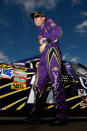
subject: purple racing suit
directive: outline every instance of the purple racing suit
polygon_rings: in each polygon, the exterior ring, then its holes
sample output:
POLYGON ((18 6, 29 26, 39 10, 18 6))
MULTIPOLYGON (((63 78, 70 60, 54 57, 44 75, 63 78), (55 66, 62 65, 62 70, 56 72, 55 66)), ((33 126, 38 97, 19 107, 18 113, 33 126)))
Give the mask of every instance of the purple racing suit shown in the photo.
MULTIPOLYGON (((61 65, 62 57, 61 52, 59 48, 59 39, 61 35, 62 32, 60 27, 52 20, 51 19, 47 19, 39 28, 39 34, 38 39, 41 46, 44 42, 45 44, 46 39, 50 39, 51 42, 47 44, 44 50, 44 51, 41 56, 39 66, 37 70, 36 77, 33 87, 35 96, 37 95, 37 90, 38 90, 40 94, 40 96, 45 88, 46 84, 49 80, 50 80, 52 88, 54 99, 54 100, 56 104, 56 108, 58 112, 57 113, 56 117, 60 119, 66 119, 67 117, 67 115, 66 110, 67 110, 65 98, 64 89, 61 85, 61 76, 60 78, 61 70, 61 65)), ((36 98, 37 100, 37 97, 36 98)))

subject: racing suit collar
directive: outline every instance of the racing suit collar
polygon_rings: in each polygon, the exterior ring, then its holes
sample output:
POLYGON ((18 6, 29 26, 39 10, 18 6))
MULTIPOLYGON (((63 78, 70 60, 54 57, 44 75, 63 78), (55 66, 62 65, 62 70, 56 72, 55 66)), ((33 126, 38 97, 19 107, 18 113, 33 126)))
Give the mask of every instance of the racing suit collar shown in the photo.
POLYGON ((43 29, 44 25, 44 21, 39 27, 39 29, 43 29))

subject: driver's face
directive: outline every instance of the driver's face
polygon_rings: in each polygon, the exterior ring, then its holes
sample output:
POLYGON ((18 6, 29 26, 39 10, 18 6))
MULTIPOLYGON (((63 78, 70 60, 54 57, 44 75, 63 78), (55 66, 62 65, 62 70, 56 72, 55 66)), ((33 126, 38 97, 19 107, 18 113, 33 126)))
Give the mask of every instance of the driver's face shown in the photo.
POLYGON ((40 15, 40 17, 34 18, 34 22, 36 26, 39 26, 43 23, 43 19, 40 15))

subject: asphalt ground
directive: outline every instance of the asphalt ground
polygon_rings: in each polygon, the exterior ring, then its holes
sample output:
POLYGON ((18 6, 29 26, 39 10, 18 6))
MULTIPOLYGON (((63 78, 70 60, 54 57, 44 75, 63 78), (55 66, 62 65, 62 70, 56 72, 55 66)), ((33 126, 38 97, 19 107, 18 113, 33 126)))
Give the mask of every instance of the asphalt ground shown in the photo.
POLYGON ((49 124, 52 120, 47 119, 43 120, 43 123, 38 125, 30 125, 28 122, 27 124, 24 120, 26 119, 18 119, 18 118, 14 120, 15 119, 11 119, 7 118, 8 119, 0 119, 0 131, 84 131, 84 130, 86 131, 87 129, 87 119, 70 119, 68 120, 68 124, 63 126, 50 126, 49 124))

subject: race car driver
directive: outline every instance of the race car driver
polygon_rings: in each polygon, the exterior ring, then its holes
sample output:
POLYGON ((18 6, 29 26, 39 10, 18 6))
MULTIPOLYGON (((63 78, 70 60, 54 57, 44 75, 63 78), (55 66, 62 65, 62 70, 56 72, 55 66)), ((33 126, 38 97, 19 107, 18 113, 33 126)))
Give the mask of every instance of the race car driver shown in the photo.
MULTIPOLYGON (((31 14, 30 12, 30 17, 33 19, 34 23, 38 28, 39 30, 38 39, 40 46, 40 51, 42 55, 41 56, 37 71, 36 77, 33 86, 35 97, 35 105, 37 105, 38 100, 36 100, 41 97, 41 95, 45 89, 46 84, 49 80, 50 78, 53 93, 54 99, 54 100, 56 104, 57 113, 55 118, 51 124, 52 125, 62 125, 66 123, 68 117, 67 113, 67 109, 66 104, 64 90, 61 83, 61 76, 60 78, 61 71, 61 67, 62 57, 61 52, 59 46, 59 38, 61 37, 62 31, 60 27, 51 19, 46 19, 45 15, 43 13, 39 12, 32 12, 31 14), (39 97, 38 96, 39 93, 39 97)), ((34 107, 38 109, 40 109, 36 106, 34 107)))

